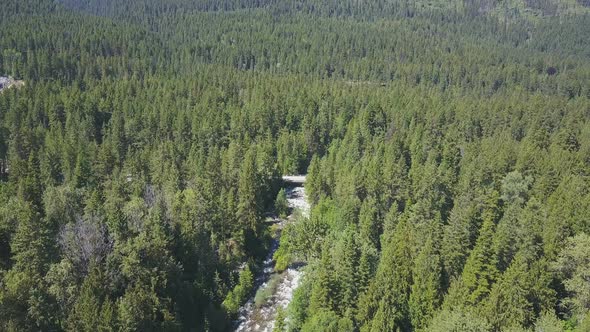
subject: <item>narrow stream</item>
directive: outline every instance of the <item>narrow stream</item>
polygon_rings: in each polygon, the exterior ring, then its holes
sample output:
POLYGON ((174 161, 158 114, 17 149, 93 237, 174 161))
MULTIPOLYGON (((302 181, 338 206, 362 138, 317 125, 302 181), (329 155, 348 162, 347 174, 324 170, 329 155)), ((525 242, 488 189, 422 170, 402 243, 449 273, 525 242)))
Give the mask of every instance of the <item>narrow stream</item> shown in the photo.
MULTIPOLYGON (((298 287, 301 275, 300 267, 290 267, 281 273, 274 272, 274 262, 272 259, 274 252, 279 248, 279 238, 275 238, 263 265, 263 272, 256 278, 256 284, 260 285, 257 289, 255 295, 240 309, 237 324, 236 332, 249 331, 271 332, 273 330, 278 308, 286 309, 292 298, 294 290, 298 287)), ((309 206, 303 186, 299 185, 285 186, 288 203, 291 209, 291 213, 286 220, 280 219, 276 219, 276 223, 281 230, 287 223, 294 221, 294 211, 299 209, 304 216, 309 216, 309 206)))

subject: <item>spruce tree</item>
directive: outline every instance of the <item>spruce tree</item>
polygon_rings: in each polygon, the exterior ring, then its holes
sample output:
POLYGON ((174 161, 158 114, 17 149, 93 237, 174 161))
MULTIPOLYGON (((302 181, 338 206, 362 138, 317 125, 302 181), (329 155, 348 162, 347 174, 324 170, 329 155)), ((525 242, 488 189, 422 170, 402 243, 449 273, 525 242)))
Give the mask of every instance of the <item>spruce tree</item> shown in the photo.
POLYGON ((484 220, 475 246, 466 262, 462 275, 464 287, 468 290, 469 296, 466 300, 470 305, 476 305, 483 301, 489 294, 493 285, 498 278, 497 261, 496 255, 493 249, 493 243, 495 224, 489 217, 484 220))
POLYGON ((413 283, 409 300, 409 311, 413 328, 419 330, 427 326, 441 303, 441 293, 442 270, 440 257, 433 243, 432 239, 429 239, 424 246, 415 260, 413 272, 413 283))

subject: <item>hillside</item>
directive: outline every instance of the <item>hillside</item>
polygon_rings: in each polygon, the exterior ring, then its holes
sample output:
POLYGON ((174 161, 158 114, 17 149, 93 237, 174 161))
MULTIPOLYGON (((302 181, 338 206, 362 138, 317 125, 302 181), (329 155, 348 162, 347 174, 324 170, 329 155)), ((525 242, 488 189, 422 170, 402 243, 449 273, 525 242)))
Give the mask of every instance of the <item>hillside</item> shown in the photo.
POLYGON ((272 308, 275 331, 588 331, 590 327, 589 283, 590 207, 590 4, 587 0, 343 1, 291 0, 127 0, 4 0, 0 2, 0 74, 27 84, 0 92, 0 331, 224 331, 236 329, 244 303, 265 294, 255 294, 261 276, 297 269, 299 285, 286 309, 272 308), (286 211, 283 175, 305 175, 310 214, 286 211), (295 214, 281 231, 279 248, 270 216, 295 214))

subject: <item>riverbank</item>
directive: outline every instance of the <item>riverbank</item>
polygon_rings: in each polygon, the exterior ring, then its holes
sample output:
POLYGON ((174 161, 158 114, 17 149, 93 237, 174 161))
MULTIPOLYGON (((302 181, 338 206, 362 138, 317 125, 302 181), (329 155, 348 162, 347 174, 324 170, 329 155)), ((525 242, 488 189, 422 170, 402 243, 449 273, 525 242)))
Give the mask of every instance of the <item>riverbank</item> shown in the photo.
POLYGON ((263 265, 263 272, 257 278, 259 286, 254 296, 240 309, 237 324, 236 332, 249 331, 254 331, 269 332, 273 330, 275 321, 279 308, 286 309, 292 298, 294 290, 299 286, 299 282, 302 274, 301 266, 293 266, 280 273, 274 271, 275 262, 273 260, 273 255, 279 246, 280 234, 281 230, 289 223, 295 220, 294 216, 297 210, 304 216, 308 216, 310 207, 308 203, 304 187, 300 186, 294 186, 286 187, 286 191, 287 199, 290 210, 290 215, 285 219, 280 219, 276 218, 275 226, 277 230, 273 237, 273 241, 271 248, 263 265))

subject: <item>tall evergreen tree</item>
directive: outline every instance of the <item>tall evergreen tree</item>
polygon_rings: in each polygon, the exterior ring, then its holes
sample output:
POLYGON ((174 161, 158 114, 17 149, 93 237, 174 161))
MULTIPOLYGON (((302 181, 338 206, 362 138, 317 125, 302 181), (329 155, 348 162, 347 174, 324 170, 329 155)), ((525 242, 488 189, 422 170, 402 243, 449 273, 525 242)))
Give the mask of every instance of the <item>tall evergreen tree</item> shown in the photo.
POLYGON ((496 254, 493 249, 493 243, 495 224, 489 217, 483 222, 476 244, 465 265, 462 275, 463 285, 468 290, 469 296, 466 300, 470 305, 476 305, 483 301, 489 294, 493 285, 496 281, 498 277, 497 263, 496 254))

